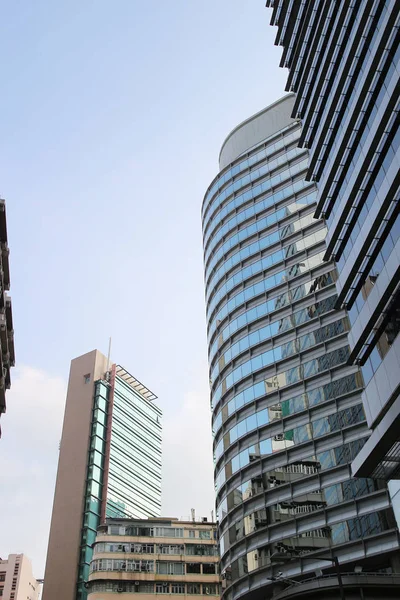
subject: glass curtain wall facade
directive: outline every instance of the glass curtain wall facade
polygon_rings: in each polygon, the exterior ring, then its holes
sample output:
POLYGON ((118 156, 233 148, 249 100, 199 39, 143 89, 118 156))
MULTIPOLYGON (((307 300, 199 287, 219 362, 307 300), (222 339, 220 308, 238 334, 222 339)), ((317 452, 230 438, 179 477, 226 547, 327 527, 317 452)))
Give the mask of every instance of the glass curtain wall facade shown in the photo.
POLYGON ((361 364, 366 386, 363 401, 372 436, 352 466, 355 475, 400 479, 400 257, 400 20, 400 2, 396 0, 368 0, 348 3, 337 0, 310 0, 306 2, 286 2, 282 0, 268 0, 267 5, 273 7, 271 23, 278 26, 276 43, 283 46, 282 66, 289 68, 287 89, 297 93, 293 114, 302 120, 303 131, 298 144, 310 149, 310 163, 306 178, 318 183, 318 198, 315 216, 325 218, 328 230, 326 260, 336 259, 339 274, 337 308, 347 307, 351 323, 349 364, 361 364))
POLYGON ((385 483, 366 478, 353 480, 349 465, 367 441, 368 429, 361 401, 363 382, 359 368, 348 364, 350 350, 347 339, 350 323, 345 309, 334 310, 337 301, 335 265, 326 260, 326 225, 313 217, 317 207, 316 185, 305 180, 309 167, 308 151, 297 147, 302 133, 299 121, 291 119, 295 98, 290 94, 237 127, 224 142, 220 157, 220 171, 205 195, 202 212, 212 418, 214 442, 215 484, 224 598, 234 599, 256 593, 257 588, 265 599, 273 593, 270 578, 276 570, 270 558, 275 552, 316 553, 315 562, 294 563, 288 572, 281 564, 278 569, 295 577, 318 566, 318 555, 337 555, 341 562, 362 561, 373 555, 382 568, 390 567, 390 552, 397 547, 397 532, 385 483))
POLYGON ((88 462, 85 500, 78 579, 77 599, 87 599, 86 583, 89 577, 89 569, 98 527, 107 518, 141 518, 160 515, 161 508, 161 410, 152 402, 156 397, 120 366, 113 365, 108 377, 95 382, 89 455, 88 462))

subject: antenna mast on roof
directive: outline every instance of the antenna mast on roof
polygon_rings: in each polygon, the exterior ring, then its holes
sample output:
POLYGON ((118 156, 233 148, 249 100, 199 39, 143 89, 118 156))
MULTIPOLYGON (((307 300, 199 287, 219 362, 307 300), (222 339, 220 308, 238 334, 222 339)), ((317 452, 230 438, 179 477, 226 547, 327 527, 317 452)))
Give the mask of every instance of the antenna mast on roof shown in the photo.
POLYGON ((111 345, 112 338, 110 336, 109 341, 108 351, 107 362, 107 366, 106 371, 109 372, 110 363, 111 345))
POLYGON ((191 518, 194 523, 195 521, 195 510, 193 507, 191 510, 191 518))

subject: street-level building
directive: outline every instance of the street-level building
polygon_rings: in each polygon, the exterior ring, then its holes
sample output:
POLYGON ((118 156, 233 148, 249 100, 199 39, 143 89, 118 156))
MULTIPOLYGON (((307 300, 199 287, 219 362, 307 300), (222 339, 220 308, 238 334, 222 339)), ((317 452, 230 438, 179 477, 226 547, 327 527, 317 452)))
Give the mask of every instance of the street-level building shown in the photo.
POLYGON ((220 155, 220 171, 207 190, 202 208, 211 400, 213 423, 216 497, 224 600, 270 598, 275 590, 277 573, 298 581, 320 569, 332 573, 333 564, 328 557, 338 558, 341 571, 354 569, 392 571, 398 566, 399 536, 385 481, 352 477, 350 465, 368 440, 369 432, 362 404, 363 380, 359 366, 348 363, 351 351, 348 344, 349 320, 345 307, 337 310, 336 269, 334 262, 326 260, 326 225, 322 219, 314 219, 318 197, 315 183, 305 180, 309 167, 308 150, 297 147, 302 133, 300 121, 292 117, 296 97, 291 93, 237 126, 225 140, 220 155), (276 565, 274 559, 277 555, 294 556, 291 564, 276 565))
POLYGON ((159 516, 161 507, 161 450, 162 414, 155 402, 156 396, 120 365, 110 364, 106 357, 96 350, 72 360, 67 395, 45 573, 43 600, 85 600, 87 596, 85 585, 89 575, 89 568, 98 526, 109 517, 144 518, 152 516, 159 516))
MULTIPOLYGON (((296 94, 292 115, 301 120, 303 128, 299 141, 300 146, 310 150, 310 161, 306 179, 318 183, 318 194, 315 216, 324 218, 327 226, 327 246, 324 261, 336 260, 338 269, 338 297, 335 307, 348 309, 351 323, 348 364, 361 364, 366 387, 362 398, 371 436, 353 463, 354 476, 370 476, 394 480, 400 478, 400 307, 400 0, 365 0, 357 2, 344 2, 340 0, 310 0, 303 2, 280 0, 267 0, 267 6, 273 7, 271 24, 278 26, 276 44, 283 46, 282 65, 290 70, 286 90, 296 94)), ((400 495, 393 489, 394 502, 400 501, 400 495)))
POLYGON ((41 584, 33 575, 31 562, 27 556, 23 554, 10 554, 7 559, 0 559, 0 597, 3 600, 38 600, 40 591, 41 584))
POLYGON ((204 519, 199 522, 160 518, 139 520, 109 519, 98 529, 87 587, 89 600, 114 600, 118 592, 124 599, 136 598, 140 595, 141 600, 152 600, 158 596, 187 596, 203 600, 207 597, 219 597, 220 593, 219 560, 216 537, 216 525, 204 519))

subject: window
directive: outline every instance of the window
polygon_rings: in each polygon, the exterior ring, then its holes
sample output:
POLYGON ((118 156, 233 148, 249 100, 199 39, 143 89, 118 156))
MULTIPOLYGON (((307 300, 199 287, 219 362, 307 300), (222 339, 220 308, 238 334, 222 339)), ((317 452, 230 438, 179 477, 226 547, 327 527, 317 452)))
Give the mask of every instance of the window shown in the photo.
POLYGON ((157 573, 159 574, 180 575, 184 575, 184 563, 178 562, 157 562, 157 573))
POLYGON ((187 574, 201 574, 200 563, 187 563, 186 567, 187 571, 186 569, 187 574))
POLYGON ((191 583, 187 585, 187 593, 190 594, 200 594, 200 584, 195 583, 191 583))
POLYGON ((174 583, 172 584, 171 585, 171 593, 174 594, 185 594, 185 585, 181 583, 174 583))
POLYGON ((208 530, 201 530, 200 529, 199 534, 200 539, 211 539, 211 532, 208 530))
POLYGON ((86 384, 90 383, 91 377, 90 372, 89 374, 85 374, 84 377, 84 383, 86 384))
POLYGON ((204 575, 213 574, 215 574, 216 571, 214 563, 204 563, 202 566, 202 571, 204 575))
POLYGON ((161 594, 169 594, 169 584, 167 583, 156 583, 156 593, 161 594))
POLYGON ((5 573, 0 573, 0 582, 4 582, 5 580, 5 573))
POLYGON ((196 536, 196 530, 189 530, 189 538, 195 538, 196 536))
POLYGON ((210 584, 204 585, 203 583, 203 595, 218 595, 218 592, 216 584, 210 584))

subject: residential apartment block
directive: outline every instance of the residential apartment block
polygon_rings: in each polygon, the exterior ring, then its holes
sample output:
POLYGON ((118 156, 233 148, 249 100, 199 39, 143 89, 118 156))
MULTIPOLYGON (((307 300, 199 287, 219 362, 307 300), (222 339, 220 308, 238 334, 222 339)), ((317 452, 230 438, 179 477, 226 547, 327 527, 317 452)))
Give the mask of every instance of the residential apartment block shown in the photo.
POLYGON ((109 519, 98 529, 87 587, 88 591, 88 600, 113 600, 117 592, 127 599, 140 596, 141 600, 150 600, 158 596, 192 596, 201 600, 207 597, 220 597, 220 580, 218 568, 219 559, 216 538, 216 525, 207 521, 195 522, 161 518, 144 520, 109 519))

